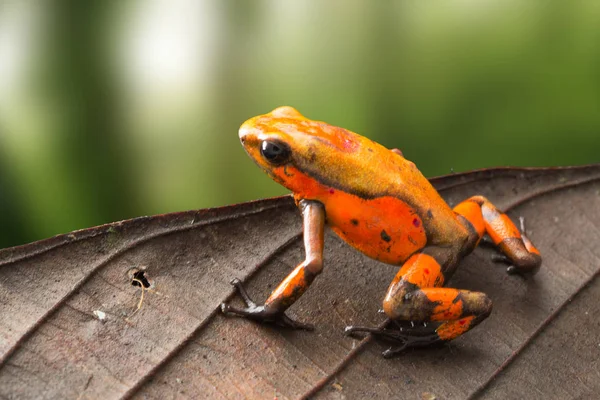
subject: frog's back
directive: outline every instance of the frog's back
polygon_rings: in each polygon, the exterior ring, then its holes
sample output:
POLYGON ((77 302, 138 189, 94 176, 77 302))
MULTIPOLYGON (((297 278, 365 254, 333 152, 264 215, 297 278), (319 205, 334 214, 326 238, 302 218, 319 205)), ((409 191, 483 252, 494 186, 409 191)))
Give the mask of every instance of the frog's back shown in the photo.
MULTIPOLYGON (((321 122, 307 120, 301 125, 305 128, 302 132, 294 125, 287 127, 294 131, 298 142, 304 144, 300 155, 295 161, 297 167, 326 186, 335 188, 344 193, 357 197, 355 206, 360 210, 376 209, 383 214, 377 217, 393 220, 398 224, 413 223, 413 219, 405 215, 417 215, 430 242, 443 241, 449 236, 464 233, 456 222, 455 214, 413 163, 400 155, 367 138, 350 131, 321 122)), ((346 208, 351 205, 340 196, 339 200, 331 198, 322 199, 324 203, 330 203, 330 208, 346 208)), ((398 228, 406 229, 405 225, 398 228)))
POLYGON ((388 263, 401 263, 413 253, 428 244, 443 244, 451 242, 464 232, 457 222, 453 212, 412 162, 371 140, 348 130, 317 121, 309 120, 288 110, 278 114, 278 109, 272 113, 249 121, 247 129, 257 129, 259 141, 262 137, 276 139, 290 147, 291 162, 280 168, 267 171, 279 182, 293 191, 297 199, 311 199, 320 201, 325 205, 328 223, 335 232, 354 247, 369 256, 388 263))

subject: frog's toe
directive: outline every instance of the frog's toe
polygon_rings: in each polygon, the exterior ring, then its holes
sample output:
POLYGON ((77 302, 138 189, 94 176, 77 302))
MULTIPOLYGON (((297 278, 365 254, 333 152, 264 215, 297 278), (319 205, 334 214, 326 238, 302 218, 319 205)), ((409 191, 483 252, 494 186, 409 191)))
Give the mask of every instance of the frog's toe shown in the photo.
POLYGON ((243 308, 237 308, 225 303, 221 303, 220 307, 223 314, 237 315, 261 322, 272 323, 285 328, 308 330, 313 330, 314 326, 309 324, 296 321, 290 318, 283 313, 274 313, 268 310, 263 306, 257 305, 248 294, 241 280, 235 278, 230 282, 236 289, 246 306, 243 308))
POLYGON ((532 276, 536 274, 539 269, 539 267, 531 270, 524 270, 517 267, 513 265, 509 265, 511 266, 508 266, 506 272, 510 275, 514 275, 519 276, 525 279, 532 276))
POLYGON ((490 257, 492 262, 499 264, 503 264, 508 265, 506 269, 506 273, 510 275, 519 275, 524 276, 527 274, 521 273, 523 272, 513 265, 512 264, 512 260, 510 260, 507 256, 500 254, 495 254, 490 257))
POLYGON ((370 333, 376 336, 384 337, 385 338, 396 341, 405 341, 409 336, 408 334, 404 333, 397 329, 387 329, 375 327, 353 326, 346 326, 344 330, 345 335, 350 336, 358 336, 357 333, 370 333))
POLYGON ((351 326, 347 326, 344 331, 346 335, 356 336, 356 333, 362 332, 369 333, 393 342, 399 343, 399 346, 389 348, 382 353, 383 358, 390 358, 400 354, 409 348, 428 347, 445 343, 434 331, 427 333, 419 329, 412 332, 410 330, 390 329, 385 329, 374 327, 351 326))
POLYGON ((225 314, 235 315, 265 323, 271 323, 286 328, 304 330, 313 330, 314 326, 310 324, 299 322, 292 319, 283 313, 275 314, 267 311, 264 306, 258 306, 253 303, 244 308, 239 308, 231 306, 223 302, 220 307, 222 312, 225 314))
POLYGON ((399 355, 404 352, 407 348, 406 344, 404 345, 395 347, 391 347, 386 350, 382 352, 382 356, 387 359, 392 358, 399 355))
POLYGON ((506 273, 510 275, 516 275, 520 276, 525 277, 535 274, 536 270, 533 271, 520 269, 514 265, 511 259, 504 255, 492 255, 491 260, 495 263, 503 264, 508 265, 506 269, 506 273))
POLYGON ((445 344, 445 341, 441 339, 436 335, 434 335, 427 337, 409 337, 399 346, 395 347, 391 347, 381 353, 384 358, 391 358, 399 355, 411 348, 428 347, 426 348, 440 346, 445 344))
MULTIPOLYGON (((247 292, 243 284, 240 279, 236 278, 235 278, 230 281, 230 284, 234 286, 242 299, 248 308, 257 308, 257 304, 253 301, 247 292)), ((221 308, 223 309, 223 304, 221 308)))
POLYGON ((495 263, 506 264, 511 264, 512 261, 506 256, 501 254, 494 254, 490 257, 491 259, 491 261, 495 263))
POLYGON ((367 333, 371 333, 376 335, 379 334, 383 334, 384 329, 382 329, 374 327, 352 326, 346 326, 344 329, 344 334, 348 336, 354 336, 352 337, 360 336, 356 334, 362 332, 367 333))

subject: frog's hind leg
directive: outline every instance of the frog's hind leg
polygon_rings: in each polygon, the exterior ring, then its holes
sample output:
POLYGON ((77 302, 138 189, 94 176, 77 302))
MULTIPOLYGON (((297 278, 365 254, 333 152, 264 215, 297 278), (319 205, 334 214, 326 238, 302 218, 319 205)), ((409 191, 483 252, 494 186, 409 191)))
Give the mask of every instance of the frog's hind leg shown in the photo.
POLYGON ((454 210, 459 216, 460 222, 472 232, 476 231, 478 237, 475 243, 470 243, 465 250, 470 251, 477 245, 485 233, 489 235, 493 243, 506 257, 496 257, 495 261, 503 261, 513 265, 508 269, 508 273, 535 273, 539 269, 542 260, 539 252, 525 235, 524 221, 521 217, 521 233, 507 215, 498 210, 489 200, 482 196, 474 196, 457 205, 454 210))
POLYGON ((346 327, 346 333, 368 332, 401 342, 400 346, 386 351, 383 355, 388 358, 410 347, 421 347, 449 341, 463 334, 477 325, 491 314, 492 305, 491 300, 483 293, 442 287, 445 279, 442 271, 452 266, 458 258, 453 250, 434 247, 428 247, 410 257, 401 268, 392 282, 384 299, 383 308, 390 319, 398 321, 443 322, 437 328, 428 331, 406 329, 402 330, 355 327, 346 327))

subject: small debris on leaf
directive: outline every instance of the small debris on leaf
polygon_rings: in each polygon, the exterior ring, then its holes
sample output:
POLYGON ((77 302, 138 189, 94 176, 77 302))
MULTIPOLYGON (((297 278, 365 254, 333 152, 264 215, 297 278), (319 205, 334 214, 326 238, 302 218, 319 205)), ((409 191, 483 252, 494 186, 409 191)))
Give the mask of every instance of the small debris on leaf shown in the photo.
POLYGON ((104 322, 106 321, 106 313, 102 311, 98 310, 93 311, 93 313, 96 317, 97 317, 99 321, 104 322))

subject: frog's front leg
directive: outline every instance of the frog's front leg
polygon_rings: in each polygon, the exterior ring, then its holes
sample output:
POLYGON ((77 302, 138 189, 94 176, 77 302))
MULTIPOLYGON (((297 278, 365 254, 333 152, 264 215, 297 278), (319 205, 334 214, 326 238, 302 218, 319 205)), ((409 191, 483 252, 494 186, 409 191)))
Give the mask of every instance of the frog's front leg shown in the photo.
POLYGON ((492 302, 485 293, 442 287, 445 279, 442 271, 457 262, 456 250, 428 247, 410 257, 401 268, 392 282, 384 299, 383 308, 390 319, 402 321, 443 322, 437 329, 427 332, 406 330, 357 327, 346 327, 346 333, 367 332, 397 340, 401 346, 392 348, 382 353, 386 357, 390 357, 410 347, 421 347, 449 341, 463 334, 477 325, 491 314, 492 302))
POLYGON ((306 256, 305 260, 296 267, 279 285, 266 300, 264 304, 259 306, 252 301, 239 280, 235 279, 231 283, 236 286, 242 298, 246 304, 246 308, 239 309, 224 303, 220 305, 223 313, 236 314, 264 322, 271 322, 283 326, 299 329, 311 329, 312 326, 294 321, 284 314, 285 310, 289 307, 303 294, 313 281, 316 276, 322 271, 324 238, 325 210, 322 202, 302 200, 299 204, 303 215, 304 241, 306 256))

